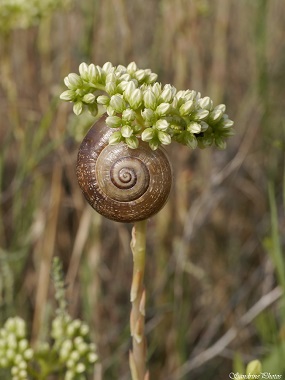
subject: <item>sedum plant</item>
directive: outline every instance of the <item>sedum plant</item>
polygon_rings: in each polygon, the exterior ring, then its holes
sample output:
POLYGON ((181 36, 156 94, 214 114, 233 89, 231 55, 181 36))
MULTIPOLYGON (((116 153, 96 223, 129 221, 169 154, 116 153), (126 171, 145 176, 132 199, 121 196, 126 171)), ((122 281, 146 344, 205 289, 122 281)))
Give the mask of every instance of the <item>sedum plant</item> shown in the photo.
POLYGON ((53 265, 53 274, 56 291, 55 296, 58 302, 58 308, 56 311, 56 316, 52 322, 51 331, 52 345, 48 342, 43 342, 37 347, 33 349, 30 344, 27 337, 27 326, 25 321, 18 316, 8 319, 0 330, 0 369, 6 369, 10 374, 12 380, 41 380, 46 379, 49 374, 57 374, 57 379, 68 380, 82 380, 86 379, 86 375, 93 367, 98 358, 96 351, 96 345, 90 342, 90 331, 88 325, 79 319, 74 319, 67 313, 67 304, 65 298, 65 286, 62 274, 62 268, 59 260, 55 257, 53 265))
POLYGON ((202 98, 200 93, 193 90, 186 90, 178 91, 174 86, 167 84, 163 86, 157 80, 157 75, 149 69, 139 69, 133 61, 126 67, 121 65, 115 66, 108 62, 101 67, 93 64, 80 63, 79 74, 71 73, 63 80, 68 89, 59 96, 62 100, 74 103, 73 110, 75 114, 80 115, 85 108, 95 117, 98 113, 101 106, 108 115, 106 123, 109 127, 117 129, 110 137, 109 144, 116 144, 124 141, 129 148, 136 149, 139 144, 139 139, 148 142, 151 149, 155 150, 161 145, 169 145, 172 141, 176 141, 193 149, 197 147, 204 148, 214 145, 221 149, 225 149, 227 138, 233 134, 233 122, 225 112, 227 107, 223 104, 216 105, 208 96, 202 98))
POLYGON ((146 367, 145 313, 146 296, 144 278, 146 255, 146 227, 147 219, 156 213, 164 206, 170 191, 172 180, 172 170, 168 158, 160 146, 170 144, 175 141, 193 149, 214 146, 225 149, 227 138, 233 134, 233 122, 225 112, 226 108, 224 104, 215 105, 209 96, 201 97, 200 93, 193 90, 178 91, 173 85, 157 83, 157 75, 149 69, 141 69, 133 62, 126 66, 114 66, 108 61, 103 66, 81 63, 79 67, 79 74, 71 73, 63 79, 67 89, 59 96, 62 100, 74 103, 73 110, 76 115, 80 115, 86 109, 95 117, 105 113, 93 126, 82 141, 78 154, 77 167, 76 171, 79 184, 85 197, 92 207, 103 216, 118 222, 133 222, 131 246, 133 257, 133 275, 130 294, 131 307, 130 320, 130 331, 132 338, 132 349, 129 354, 129 362, 132 380, 149 380, 149 372, 146 367))

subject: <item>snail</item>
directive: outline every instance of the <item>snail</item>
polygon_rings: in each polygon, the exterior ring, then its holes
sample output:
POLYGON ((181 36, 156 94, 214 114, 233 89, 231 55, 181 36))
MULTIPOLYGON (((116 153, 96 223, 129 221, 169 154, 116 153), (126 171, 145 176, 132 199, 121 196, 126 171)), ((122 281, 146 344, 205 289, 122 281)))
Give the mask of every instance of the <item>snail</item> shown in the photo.
POLYGON ((172 181, 172 169, 165 151, 160 148, 154 151, 150 149, 148 144, 141 141, 138 149, 131 149, 123 142, 116 145, 108 145, 109 136, 115 131, 106 125, 105 120, 106 116, 102 116, 90 129, 81 144, 78 154, 76 172, 79 184, 84 195, 91 206, 100 214, 112 220, 119 222, 134 222, 147 219, 157 213, 165 204, 171 189, 172 181))

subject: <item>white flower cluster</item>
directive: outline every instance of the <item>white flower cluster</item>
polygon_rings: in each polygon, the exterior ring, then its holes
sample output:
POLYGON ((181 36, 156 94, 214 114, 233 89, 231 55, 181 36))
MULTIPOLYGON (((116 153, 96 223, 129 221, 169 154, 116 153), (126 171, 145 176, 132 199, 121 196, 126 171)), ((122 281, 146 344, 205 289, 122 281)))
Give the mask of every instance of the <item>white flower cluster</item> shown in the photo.
POLYGON ((126 67, 121 65, 115 67, 109 61, 102 66, 83 63, 79 67, 79 74, 71 73, 63 80, 68 89, 60 95, 61 100, 74 102, 73 110, 76 115, 80 115, 86 107, 92 115, 96 116, 98 112, 98 105, 104 107, 108 115, 106 122, 109 127, 117 130, 110 136, 109 144, 124 142, 132 149, 136 149, 139 144, 139 139, 148 142, 151 149, 156 150, 161 144, 168 145, 173 140, 188 146, 194 150, 197 146, 204 148, 214 145, 221 149, 226 148, 226 139, 233 134, 233 123, 225 112, 226 108, 224 104, 214 106, 213 101, 208 97, 201 97, 200 93, 192 90, 180 91, 170 84, 163 86, 157 82, 157 75, 149 69, 143 70, 138 68, 134 61, 126 67))
POLYGON ((80 379, 82 374, 88 371, 98 359, 98 356, 96 352, 96 346, 94 343, 90 343, 88 338, 90 330, 87 324, 78 319, 72 320, 69 315, 65 314, 66 315, 60 315, 55 318, 52 324, 52 328, 51 335, 54 340, 54 349, 59 353, 59 363, 67 368, 64 379, 67 380, 80 379))
POLYGON ((0 329, 0 368, 9 368, 11 372, 11 380, 24 380, 28 379, 28 372, 27 370, 29 361, 33 358, 34 354, 32 349, 30 347, 27 339, 26 338, 26 325, 24 320, 18 317, 9 318, 4 325, 4 327, 0 329))

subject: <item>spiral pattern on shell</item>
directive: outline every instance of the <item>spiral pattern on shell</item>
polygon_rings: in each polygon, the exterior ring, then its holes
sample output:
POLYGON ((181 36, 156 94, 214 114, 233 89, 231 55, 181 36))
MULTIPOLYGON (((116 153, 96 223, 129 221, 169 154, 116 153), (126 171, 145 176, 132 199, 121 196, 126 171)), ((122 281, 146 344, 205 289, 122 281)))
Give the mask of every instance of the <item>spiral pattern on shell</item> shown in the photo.
POLYGON ((157 213, 166 203, 172 184, 172 171, 170 163, 163 149, 151 150, 147 143, 141 142, 138 148, 134 150, 128 148, 126 144, 109 145, 108 140, 114 130, 109 128, 105 123, 105 115, 93 125, 83 140, 78 153, 77 166, 76 171, 79 184, 86 199, 97 212, 110 219, 120 222, 133 222, 146 219, 157 213))

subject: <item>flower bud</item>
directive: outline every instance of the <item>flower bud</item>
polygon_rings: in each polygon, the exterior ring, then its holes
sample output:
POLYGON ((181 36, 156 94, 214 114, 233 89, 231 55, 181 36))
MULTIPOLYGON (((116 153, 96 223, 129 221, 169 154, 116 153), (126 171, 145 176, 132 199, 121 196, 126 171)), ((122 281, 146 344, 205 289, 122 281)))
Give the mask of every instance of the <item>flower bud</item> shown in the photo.
POLYGON ((155 124, 155 128, 162 131, 166 131, 169 125, 169 123, 164 119, 159 119, 155 124))
POLYGON ((127 67, 127 72, 130 74, 134 74, 137 70, 137 66, 135 62, 131 62, 127 67))
POLYGON ((98 65, 96 65, 96 69, 97 73, 96 78, 97 81, 101 81, 104 77, 105 79, 105 74, 101 67, 98 65))
POLYGON ((109 138, 109 144, 111 145, 115 145, 121 142, 122 140, 123 139, 120 131, 117 131, 113 133, 109 138))
POLYGON ((98 70, 94 64, 90 64, 88 67, 88 78, 90 82, 96 82, 98 77, 98 70))
POLYGON ((81 101, 79 101, 75 103, 73 107, 73 111, 77 116, 81 114, 83 110, 83 105, 81 101))
POLYGON ((107 74, 106 79, 106 84, 112 82, 114 82, 116 85, 117 78, 115 74, 116 73, 111 72, 107 74))
POLYGON ((120 82, 117 86, 117 91, 118 93, 122 93, 124 92, 126 88, 128 83, 130 82, 128 81, 124 81, 120 82))
POLYGON ((224 114, 226 110, 226 108, 225 104, 221 104, 217 106, 213 109, 216 110, 221 110, 224 114))
POLYGON ((161 103, 156 109, 155 113, 159 116, 164 116, 169 112, 172 107, 171 104, 167 103, 161 103))
POLYGON ((88 79, 88 65, 84 62, 82 62, 79 66, 79 71, 81 78, 87 81, 88 79))
POLYGON ((79 75, 74 73, 70 73, 67 77, 68 78, 69 88, 70 89, 76 89, 82 85, 82 81, 79 75))
POLYGON ((206 96, 208 97, 206 97, 199 99, 198 103, 201 108, 209 111, 213 109, 213 102, 210 98, 210 97, 206 96))
POLYGON ((131 107, 131 108, 136 109, 140 107, 142 103, 142 97, 143 99, 142 92, 139 88, 136 88, 129 97, 128 101, 131 107))
POLYGON ((201 109, 196 111, 195 112, 193 115, 193 119, 197 121, 203 120, 204 119, 208 116, 209 112, 208 110, 201 109))
POLYGON ((106 105, 108 106, 110 102, 110 97, 105 95, 101 95, 97 97, 97 103, 102 105, 106 105))
POLYGON ((123 95, 125 100, 128 101, 131 96, 131 94, 135 91, 136 87, 135 83, 133 82, 135 81, 132 81, 128 82, 128 83, 126 87, 123 95))
POLYGON ((185 94, 185 90, 181 90, 176 93, 176 98, 179 99, 184 98, 185 94))
POLYGON ((108 116, 106 119, 106 124, 111 128, 117 128, 121 126, 122 122, 121 118, 117 116, 108 116))
POLYGON ((111 72, 113 68, 113 66, 110 62, 106 62, 102 67, 103 70, 107 73, 111 72))
POLYGON ((67 368, 72 369, 75 365, 74 359, 73 361, 70 357, 66 362, 66 364, 67 368))
POLYGON ((120 73, 126 73, 126 69, 127 70, 125 66, 121 65, 118 65, 116 69, 117 72, 120 73))
POLYGON ((126 103, 121 95, 113 95, 110 100, 110 106, 118 113, 122 113, 126 108, 126 103))
POLYGON ((219 149, 224 150, 226 147, 226 143, 223 139, 222 137, 216 137, 215 140, 215 144, 219 149))
POLYGON ((75 376, 74 375, 73 371, 69 370, 67 370, 65 376, 65 378, 63 379, 68 380, 73 380, 75 376))
POLYGON ((19 346, 20 353, 21 352, 25 351, 28 347, 29 345, 29 341, 28 343, 27 339, 21 339, 18 344, 19 346))
POLYGON ((147 85, 148 84, 152 84, 157 81, 158 75, 156 73, 152 73, 150 74, 149 74, 146 80, 147 85))
POLYGON ((19 372, 19 368, 17 366, 13 366, 11 369, 11 374, 15 376, 16 374, 17 376, 19 372))
POLYGON ((197 140, 193 134, 189 133, 187 133, 185 137, 185 141, 186 145, 192 149, 196 149, 197 145, 197 140))
POLYGON ((132 128, 128 125, 124 125, 121 129, 121 133, 123 137, 128 138, 132 136, 133 132, 132 128))
POLYGON ((195 122, 190 122, 187 126, 187 131, 191 132, 192 133, 196 133, 196 134, 201 132, 201 125, 199 123, 195 122))
POLYGON ((24 379, 22 380, 27 379, 28 374, 26 370, 24 369, 23 369, 19 371, 19 379, 24 379))
POLYGON ((163 145, 169 145, 171 142, 171 138, 169 134, 165 132, 161 131, 158 132, 158 137, 160 141, 163 145))
POLYGON ((12 349, 16 349, 17 345, 18 345, 17 342, 16 336, 12 333, 10 333, 7 337, 6 339, 8 347, 12 349))
POLYGON ((77 364, 75 369, 76 373, 82 373, 86 370, 86 366, 82 363, 79 363, 77 364))
POLYGON ((139 143, 139 141, 137 137, 136 136, 132 136, 125 139, 125 140, 129 148, 134 149, 136 149, 138 147, 139 143))
POLYGON ((109 105, 106 109, 108 116, 114 116, 116 113, 114 109, 110 106, 109 105))
POLYGON ((23 353, 23 357, 28 360, 32 359, 32 358, 34 354, 33 350, 30 348, 29 348, 23 353))
POLYGON ((165 87, 167 88, 164 88, 160 96, 160 100, 163 102, 171 102, 172 100, 172 93, 170 88, 169 87, 165 87))
POLYGON ((76 350, 73 350, 70 355, 70 359, 74 361, 75 362, 79 361, 80 357, 80 353, 76 350))
POLYGON ((87 343, 83 342, 79 344, 78 343, 77 348, 78 352, 82 355, 83 355, 88 351, 88 347, 87 343))
POLYGON ((208 128, 209 126, 206 122, 202 121, 199 122, 201 123, 199 123, 201 127, 201 132, 205 132, 208 128))
POLYGON ((159 147, 160 143, 159 139, 157 138, 152 139, 150 142, 149 140, 149 145, 152 150, 155 150, 159 147))
POLYGON ((135 120, 136 116, 136 115, 135 111, 129 108, 127 109, 125 109, 122 114, 122 119, 125 121, 130 121, 128 122, 135 120))
POLYGON ((180 115, 182 116, 186 116, 188 115, 194 110, 195 106, 194 102, 193 100, 189 100, 187 101, 183 104, 182 105, 179 110, 180 115))
POLYGON ((156 108, 156 97, 151 88, 148 88, 144 94, 144 104, 146 108, 149 108, 153 110, 156 108))
POLYGON ((155 135, 155 132, 153 128, 147 128, 142 132, 141 137, 142 140, 147 142, 151 140, 152 140, 155 135))
POLYGON ((227 118, 227 119, 224 120, 222 126, 223 124, 223 128, 228 129, 226 128, 231 128, 234 124, 235 123, 231 120, 227 118))
POLYGON ((92 352, 88 354, 88 362, 91 363, 95 363, 98 359, 98 355, 92 352))
POLYGON ((198 98, 199 100, 200 93, 197 94, 197 92, 193 90, 186 90, 184 93, 183 97, 186 101, 190 100, 194 100, 193 101, 198 98))
POLYGON ((214 110, 210 112, 209 116, 209 120, 214 123, 217 123, 220 119, 221 121, 221 119, 223 115, 223 111, 224 110, 215 108, 214 110))
POLYGON ((116 83, 114 82, 109 82, 107 83, 106 84, 105 89, 108 94, 113 95, 117 92, 116 89, 116 83))
POLYGON ((134 75, 135 75, 136 79, 139 81, 144 81, 142 80, 146 77, 146 73, 145 70, 139 69, 141 70, 137 70, 134 75))
POLYGON ((6 350, 6 356, 8 360, 13 360, 15 355, 16 355, 16 352, 12 349, 10 348, 6 350))
POLYGON ((131 78, 130 74, 126 73, 119 76, 121 77, 119 78, 121 82, 122 81, 128 82, 132 79, 131 78))
POLYGON ((154 112, 150 109, 146 108, 145 110, 141 112, 141 114, 143 118, 146 122, 152 122, 154 120, 155 116, 154 112))
POLYGON ((74 91, 72 90, 68 90, 64 91, 62 94, 61 92, 60 98, 61 100, 68 101, 72 101, 74 99, 75 95, 74 91))
POLYGON ((160 96, 161 92, 161 84, 157 82, 152 86, 152 90, 156 97, 158 98, 160 96))
POLYGON ((87 93, 89 94, 84 95, 83 99, 81 100, 85 103, 89 104, 94 103, 95 99, 95 95, 91 93, 87 93))

